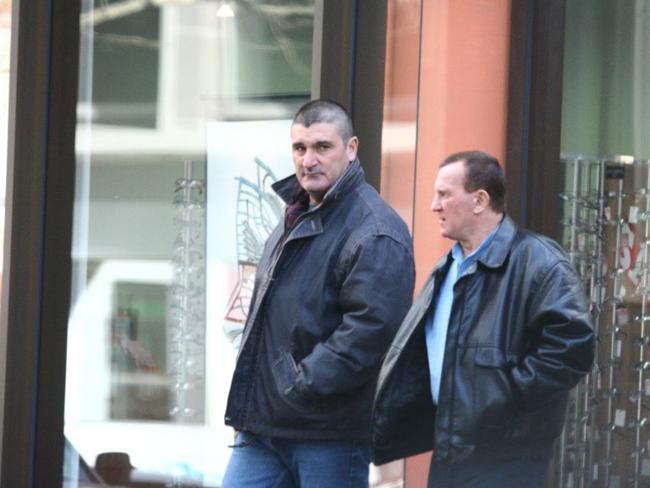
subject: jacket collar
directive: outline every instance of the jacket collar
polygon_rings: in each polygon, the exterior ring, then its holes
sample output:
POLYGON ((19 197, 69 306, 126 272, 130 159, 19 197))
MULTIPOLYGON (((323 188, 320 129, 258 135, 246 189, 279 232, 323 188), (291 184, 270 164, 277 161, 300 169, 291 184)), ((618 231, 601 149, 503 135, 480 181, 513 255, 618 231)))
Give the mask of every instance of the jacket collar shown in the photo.
POLYGON ((509 216, 505 215, 499 226, 492 240, 477 260, 487 267, 492 268, 497 268, 502 266, 506 259, 510 251, 517 229, 512 219, 509 216))
MULTIPOLYGON (((509 216, 505 214, 492 240, 487 247, 476 260, 488 268, 497 268, 503 265, 510 251, 517 229, 515 224, 509 216)), ((433 268, 432 275, 444 269, 450 262, 453 259, 451 250, 441 258, 433 268)))
MULTIPOLYGON (((365 181, 364 173, 358 158, 351 162, 343 173, 334 184, 326 193, 321 202, 316 208, 321 207, 331 201, 337 200, 354 188, 355 188, 365 181)), ((294 174, 276 182, 271 186, 277 195, 288 205, 294 204, 305 191, 301 187, 297 178, 294 174)))

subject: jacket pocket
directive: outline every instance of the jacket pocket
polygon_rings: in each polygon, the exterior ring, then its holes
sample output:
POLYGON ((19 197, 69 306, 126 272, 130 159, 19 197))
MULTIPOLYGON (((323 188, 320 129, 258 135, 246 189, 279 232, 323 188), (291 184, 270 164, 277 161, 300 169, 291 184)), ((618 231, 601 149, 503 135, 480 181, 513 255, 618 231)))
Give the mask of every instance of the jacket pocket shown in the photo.
POLYGON ((498 428, 501 435, 507 435, 509 420, 516 409, 516 403, 512 383, 509 372, 510 368, 505 353, 496 347, 477 347, 475 351, 472 384, 473 419, 477 429, 481 431, 492 428, 498 428))
POLYGON ((519 411, 512 421, 511 437, 513 441, 529 441, 539 439, 554 439, 560 435, 563 427, 566 408, 563 401, 547 403, 544 407, 532 412, 519 411))
POLYGON ((507 364, 506 356, 501 350, 495 347, 475 347, 474 363, 479 366, 497 368, 504 368, 507 364))
POLYGON ((298 377, 299 371, 296 363, 292 356, 289 352, 283 352, 274 364, 273 373, 279 393, 284 396, 287 396, 293 393, 295 397, 296 381, 298 377))
POLYGON ((300 411, 307 411, 321 407, 322 402, 315 398, 310 397, 298 389, 297 384, 299 379, 300 371, 295 360, 290 352, 283 352, 278 359, 274 362, 273 375, 279 395, 292 409, 300 411))

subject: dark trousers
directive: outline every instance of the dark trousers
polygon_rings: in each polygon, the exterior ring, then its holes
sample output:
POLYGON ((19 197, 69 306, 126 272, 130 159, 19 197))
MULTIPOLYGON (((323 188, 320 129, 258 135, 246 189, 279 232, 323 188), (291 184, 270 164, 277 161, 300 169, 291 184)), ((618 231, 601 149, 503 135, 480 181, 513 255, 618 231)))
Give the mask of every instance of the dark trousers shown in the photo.
POLYGON ((546 478, 549 461, 548 457, 540 458, 529 456, 503 455, 474 456, 466 461, 452 465, 432 459, 429 473, 428 488, 543 488, 546 478))

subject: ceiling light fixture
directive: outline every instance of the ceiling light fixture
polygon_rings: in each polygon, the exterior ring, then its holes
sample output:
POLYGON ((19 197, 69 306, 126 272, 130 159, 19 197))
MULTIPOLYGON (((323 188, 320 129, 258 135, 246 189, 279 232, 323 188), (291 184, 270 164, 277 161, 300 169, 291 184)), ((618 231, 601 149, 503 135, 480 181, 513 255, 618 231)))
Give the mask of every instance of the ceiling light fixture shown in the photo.
POLYGON ((235 12, 230 4, 230 2, 225 1, 221 1, 216 13, 216 16, 222 18, 231 18, 235 16, 235 12))

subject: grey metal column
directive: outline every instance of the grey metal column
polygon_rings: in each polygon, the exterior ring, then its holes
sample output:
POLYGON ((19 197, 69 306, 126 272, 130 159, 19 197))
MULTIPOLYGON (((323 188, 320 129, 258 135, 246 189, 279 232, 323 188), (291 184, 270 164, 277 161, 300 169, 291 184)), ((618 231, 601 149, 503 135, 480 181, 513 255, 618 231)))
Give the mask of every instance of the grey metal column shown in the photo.
POLYGON ((605 478, 607 487, 612 483, 612 466, 614 462, 613 453, 613 436, 621 426, 617 421, 616 412, 617 402, 620 397, 620 390, 616 385, 618 379, 615 374, 615 370, 620 361, 617 349, 618 345, 618 329, 617 310, 622 303, 621 284, 621 275, 626 270, 621 269, 621 252, 623 227, 626 223, 623 217, 624 191, 624 176, 625 166, 633 162, 633 158, 626 156, 617 156, 606 161, 606 172, 611 172, 606 176, 616 180, 616 190, 607 195, 616 201, 616 210, 611 216, 611 223, 615 228, 614 256, 612 270, 610 274, 612 281, 612 294, 605 300, 611 308, 609 335, 609 356, 606 363, 608 370, 608 380, 605 395, 607 399, 607 417, 605 427, 605 478))
MULTIPOLYGON (((591 269, 589 291, 591 306, 591 312, 595 335, 598 344, 601 334, 604 329, 603 299, 607 284, 603 269, 604 261, 603 249, 605 224, 604 220, 606 199, 605 194, 605 175, 606 163, 603 159, 590 162, 590 172, 595 170, 596 176, 595 209, 597 213, 595 221, 598 232, 594 238, 593 265, 591 269)), ((588 447, 587 466, 590 471, 588 487, 592 487, 598 476, 599 468, 596 453, 598 427, 597 423, 599 384, 600 380, 600 356, 599 347, 596 345, 594 352, 594 363, 590 377, 590 395, 589 404, 590 422, 588 428, 588 447)))
POLYGON ((646 351, 650 342, 647 333, 647 324, 650 319, 650 314, 648 310, 648 302, 650 295, 649 267, 650 262, 650 168, 647 160, 644 165, 647 179, 645 188, 641 191, 645 205, 642 215, 642 219, 644 223, 644 232, 642 246, 643 250, 641 286, 639 290, 641 298, 640 331, 638 342, 639 350, 637 368, 636 417, 632 425, 635 431, 635 442, 633 454, 634 464, 633 487, 639 488, 643 456, 647 454, 647 447, 642 447, 642 430, 648 426, 648 419, 644 414, 643 400, 645 392, 644 384, 646 371, 650 365, 646 359, 646 351))
MULTIPOLYGON (((560 159, 563 166, 567 191, 560 195, 564 202, 564 218, 561 222, 565 229, 565 239, 564 244, 568 251, 571 261, 581 277, 586 293, 590 298, 590 309, 594 322, 598 322, 602 304, 602 294, 599 288, 602 281, 602 213, 605 205, 602 196, 604 165, 596 159, 578 155, 576 156, 564 156, 560 159)), ((583 379, 571 393, 569 413, 556 453, 556 468, 560 486, 575 487, 591 487, 594 441, 596 384, 598 376, 598 369, 595 365, 592 372, 583 379)))
MULTIPOLYGON (((580 167, 578 158, 563 158, 559 161, 564 165, 564 174, 572 176, 571 185, 571 190, 567 193, 561 193, 561 197, 565 201, 565 205, 570 206, 570 212, 571 216, 569 220, 563 220, 562 222, 569 232, 568 245, 569 256, 574 266, 576 266, 577 256, 577 234, 578 208, 578 198, 580 175, 580 167)), ((567 470, 567 456, 570 445, 571 445, 569 429, 571 429, 574 419, 570 416, 565 424, 560 438, 556 456, 558 477, 560 485, 564 486, 568 475, 567 470)), ((577 396, 576 390, 573 390, 569 402, 571 407, 575 408, 577 396)))

